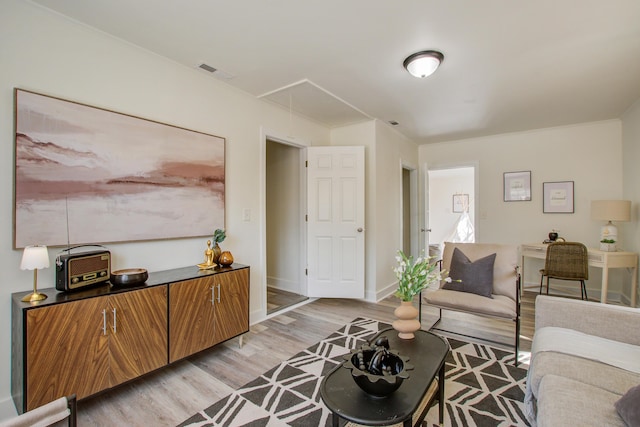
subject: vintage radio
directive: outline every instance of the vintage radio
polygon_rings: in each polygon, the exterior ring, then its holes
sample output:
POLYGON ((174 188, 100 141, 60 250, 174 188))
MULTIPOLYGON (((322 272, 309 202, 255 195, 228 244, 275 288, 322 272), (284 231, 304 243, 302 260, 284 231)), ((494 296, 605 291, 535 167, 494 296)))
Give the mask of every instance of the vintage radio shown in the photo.
POLYGON ((56 259, 56 289, 60 291, 70 291, 79 290, 109 281, 111 269, 111 259, 110 252, 106 250, 96 250, 70 254, 72 253, 59 255, 56 259))

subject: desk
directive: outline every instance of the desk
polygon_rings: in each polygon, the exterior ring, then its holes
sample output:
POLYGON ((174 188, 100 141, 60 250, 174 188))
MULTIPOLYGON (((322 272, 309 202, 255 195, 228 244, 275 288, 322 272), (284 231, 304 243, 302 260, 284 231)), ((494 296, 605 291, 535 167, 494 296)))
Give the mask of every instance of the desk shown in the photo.
MULTIPOLYGON (((622 252, 624 251, 612 252, 603 251, 593 248, 588 248, 588 266, 602 268, 602 286, 600 303, 607 303, 608 277, 610 268, 633 268, 632 278, 631 306, 636 307, 637 293, 638 254, 633 252, 622 252)), ((521 247, 522 265, 521 263, 522 273, 522 277, 524 277, 524 265, 525 257, 541 259, 546 259, 546 249, 548 245, 544 244, 523 244, 521 247)))

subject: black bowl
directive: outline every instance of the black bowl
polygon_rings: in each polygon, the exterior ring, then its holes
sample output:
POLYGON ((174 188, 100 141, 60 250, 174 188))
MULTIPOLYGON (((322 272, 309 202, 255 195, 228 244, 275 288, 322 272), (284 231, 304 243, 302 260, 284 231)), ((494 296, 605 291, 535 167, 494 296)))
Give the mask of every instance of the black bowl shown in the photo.
POLYGON ((112 272, 110 277, 110 281, 113 286, 134 286, 142 284, 148 279, 148 273, 146 269, 138 268, 134 268, 132 269, 127 269, 119 270, 112 272))
POLYGON ((375 397, 385 397, 396 391, 401 385, 404 380, 409 377, 408 371, 414 367, 406 362, 410 359, 400 355, 396 352, 390 349, 386 363, 388 370, 386 374, 374 374, 365 369, 360 368, 368 365, 377 350, 368 346, 364 346, 358 350, 352 350, 350 354, 344 356, 346 360, 343 366, 351 371, 352 376, 357 385, 366 393, 375 397), (364 366, 360 364, 360 357, 362 357, 364 366), (358 355, 361 351, 362 356, 358 355))

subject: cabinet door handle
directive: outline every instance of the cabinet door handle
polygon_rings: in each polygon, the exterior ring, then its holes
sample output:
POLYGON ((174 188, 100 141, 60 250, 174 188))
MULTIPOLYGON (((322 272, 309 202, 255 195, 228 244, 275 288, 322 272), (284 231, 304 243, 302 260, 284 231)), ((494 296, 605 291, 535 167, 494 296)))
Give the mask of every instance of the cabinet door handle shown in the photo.
POLYGON ((115 335, 117 331, 117 329, 116 331, 117 325, 117 315, 116 308, 113 308, 112 313, 113 311, 113 331, 115 335))
POLYGON ((221 293, 220 289, 221 285, 219 283, 217 286, 218 295, 217 296, 217 302, 220 303, 220 291, 221 293))
POLYGON ((211 304, 214 305, 215 305, 215 286, 211 286, 211 304))
POLYGON ((103 318, 103 335, 107 335, 107 328, 106 321, 107 323, 106 314, 106 309, 104 309, 102 310, 103 318))

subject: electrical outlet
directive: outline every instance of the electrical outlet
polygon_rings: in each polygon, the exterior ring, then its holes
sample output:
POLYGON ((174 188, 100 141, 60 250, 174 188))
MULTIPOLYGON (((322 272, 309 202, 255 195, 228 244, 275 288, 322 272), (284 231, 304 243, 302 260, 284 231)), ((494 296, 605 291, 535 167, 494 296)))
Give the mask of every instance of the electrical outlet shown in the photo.
POLYGON ((251 221, 251 210, 247 208, 244 208, 242 212, 242 215, 243 221, 247 222, 251 221))

